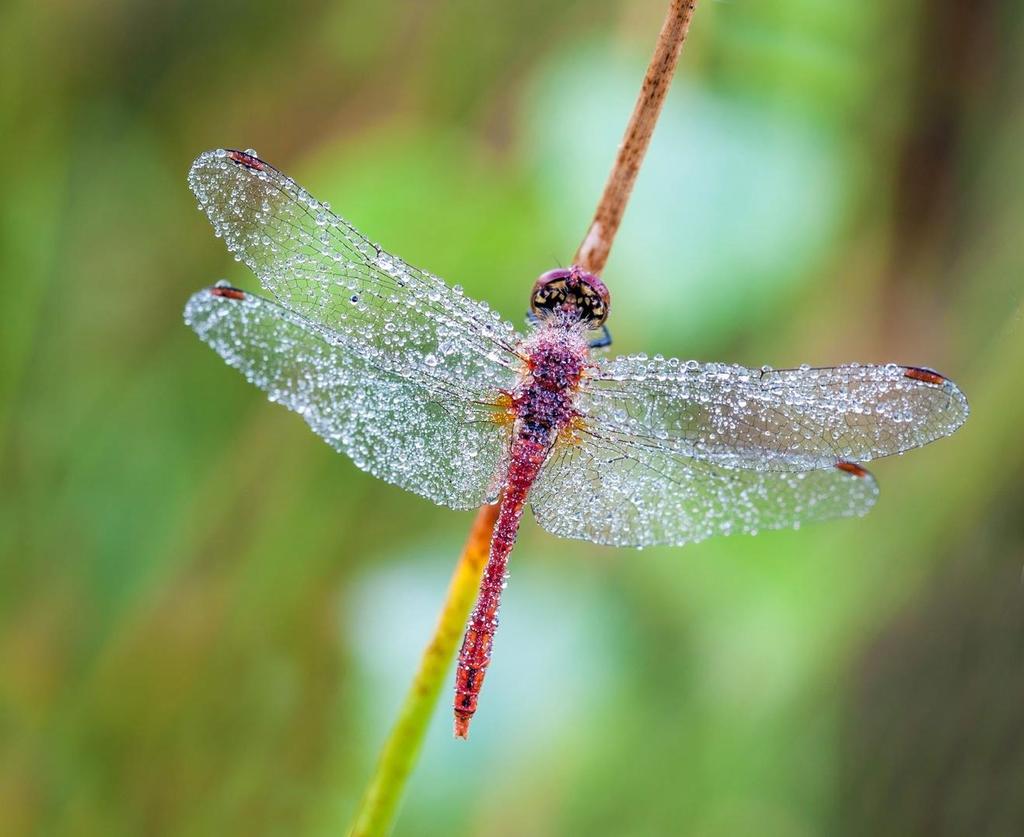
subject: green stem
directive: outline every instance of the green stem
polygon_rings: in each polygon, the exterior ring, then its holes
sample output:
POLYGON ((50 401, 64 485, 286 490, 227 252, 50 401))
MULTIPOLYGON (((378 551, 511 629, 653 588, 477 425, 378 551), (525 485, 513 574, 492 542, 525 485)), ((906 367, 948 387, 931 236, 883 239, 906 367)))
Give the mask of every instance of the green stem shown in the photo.
POLYGON ((450 583, 445 602, 433 636, 425 650, 418 670, 404 701, 398 718, 380 756, 373 778, 362 800, 350 833, 354 837, 373 837, 389 833, 405 786, 417 759, 447 671, 454 656, 476 594, 489 551, 490 537, 498 510, 498 504, 483 506, 478 513, 450 583))

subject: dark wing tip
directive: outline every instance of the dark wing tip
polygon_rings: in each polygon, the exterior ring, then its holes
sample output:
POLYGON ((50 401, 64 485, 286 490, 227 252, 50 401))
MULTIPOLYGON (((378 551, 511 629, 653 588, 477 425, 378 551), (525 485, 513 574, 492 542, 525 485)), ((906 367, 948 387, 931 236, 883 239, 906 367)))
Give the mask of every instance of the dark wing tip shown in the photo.
POLYGON ((269 165, 253 154, 247 151, 241 151, 229 148, 226 152, 226 157, 233 162, 245 168, 256 171, 265 171, 269 165))
POLYGON ((275 167, 258 157, 252 149, 245 150, 217 148, 205 151, 197 156, 190 167, 190 177, 199 177, 204 171, 208 174, 210 169, 224 168, 224 161, 234 163, 238 168, 253 172, 279 172, 275 167))
POLYGON ((950 396, 947 404, 950 411, 950 419, 947 430, 942 435, 948 435, 960 427, 967 418, 970 412, 969 404, 965 395, 953 381, 935 370, 927 367, 920 367, 909 366, 903 367, 905 378, 932 386, 940 388, 950 396))
POLYGON ((946 383, 949 379, 932 369, 925 367, 911 367, 904 367, 904 376, 911 379, 931 384, 940 386, 946 383))
POLYGON ((835 466, 838 469, 850 474, 855 477, 863 479, 871 477, 870 472, 857 463, 846 461, 838 461, 835 466))
POLYGON ((849 476, 852 480, 849 484, 852 490, 851 498, 858 498, 850 502, 855 503, 844 516, 862 516, 868 512, 877 501, 879 494, 878 484, 871 472, 855 462, 840 460, 835 465, 836 469, 849 476))
POLYGON ((225 283, 218 283, 207 290, 213 296, 231 300, 236 300, 240 301, 246 299, 246 293, 240 289, 231 286, 225 283))
POLYGON ((234 308, 240 305, 253 305, 259 302, 260 297, 229 285, 226 281, 222 280, 213 285, 194 292, 186 304, 183 314, 185 323, 202 335, 216 312, 224 312, 228 308, 234 308))

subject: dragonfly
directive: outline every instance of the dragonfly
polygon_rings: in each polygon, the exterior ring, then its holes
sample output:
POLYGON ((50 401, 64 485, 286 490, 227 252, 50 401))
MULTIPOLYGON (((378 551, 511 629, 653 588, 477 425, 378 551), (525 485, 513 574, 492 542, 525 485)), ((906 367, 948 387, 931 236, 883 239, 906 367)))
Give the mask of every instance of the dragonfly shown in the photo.
POLYGON ((469 617, 456 668, 454 709, 456 737, 467 738, 491 656, 509 560, 527 504, 539 525, 554 535, 621 547, 677 546, 720 535, 799 527, 807 522, 866 514, 878 497, 877 483, 862 463, 918 447, 954 432, 968 418, 968 400, 951 380, 929 368, 891 363, 771 369, 634 354, 608 358, 610 293, 601 278, 577 266, 547 271, 536 280, 529 298, 528 330, 522 333, 479 300, 386 252, 255 152, 219 148, 199 155, 188 174, 189 185, 219 238, 258 277, 267 298, 220 282, 192 295, 184 311, 185 322, 230 365, 279 403, 301 415, 313 431, 362 470, 453 510, 500 503, 475 608, 469 617))

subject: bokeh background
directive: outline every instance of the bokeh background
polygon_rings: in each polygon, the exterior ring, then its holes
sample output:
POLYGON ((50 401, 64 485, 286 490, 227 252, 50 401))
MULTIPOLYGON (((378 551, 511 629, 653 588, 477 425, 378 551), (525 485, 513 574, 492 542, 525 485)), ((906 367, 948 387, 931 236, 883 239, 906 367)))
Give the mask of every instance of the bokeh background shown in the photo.
MULTIPOLYGON (((662 0, 306 2, 14 2, 0 9, 0 134, 4 151, 0 221, 0 833, 98 835, 323 835, 344 833, 435 618, 472 515, 444 510, 365 476, 221 362, 181 322, 188 294, 220 277, 255 287, 215 238, 184 183, 190 159, 210 146, 254 147, 391 250, 463 286, 520 323, 535 274, 571 259, 598 197, 663 14, 662 0)), ((469 744, 452 740, 447 686, 395 832, 400 835, 1005 835, 1024 831, 1024 443, 1022 282, 1024 195, 1024 7, 1010 0, 736 1, 700 3, 674 88, 607 269, 616 349, 772 366, 889 361, 934 366, 955 379, 971 398, 972 418, 953 438, 874 467, 883 494, 868 518, 640 553, 556 540, 527 520, 514 560, 494 662, 469 744)))

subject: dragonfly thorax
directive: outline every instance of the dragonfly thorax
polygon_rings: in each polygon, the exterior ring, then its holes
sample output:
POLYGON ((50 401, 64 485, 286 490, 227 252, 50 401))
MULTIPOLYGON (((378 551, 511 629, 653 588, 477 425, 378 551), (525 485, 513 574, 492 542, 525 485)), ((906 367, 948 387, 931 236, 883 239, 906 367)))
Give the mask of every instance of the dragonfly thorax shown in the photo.
POLYGON ((529 385, 543 389, 561 391, 572 391, 577 388, 587 359, 587 343, 578 330, 572 329, 549 328, 539 331, 534 338, 526 342, 527 366, 530 374, 527 380, 529 385))
POLYGON ((583 270, 576 265, 566 269, 551 270, 541 275, 535 284, 531 296, 531 312, 542 321, 556 315, 565 323, 582 323, 591 329, 601 328, 607 317, 610 303, 610 295, 607 288, 600 278, 583 270))
POLYGON ((588 350, 586 340, 579 330, 558 328, 550 325, 541 329, 523 344, 526 361, 524 374, 512 395, 512 404, 519 431, 538 442, 547 443, 570 422, 575 414, 574 402, 587 361, 588 350))

